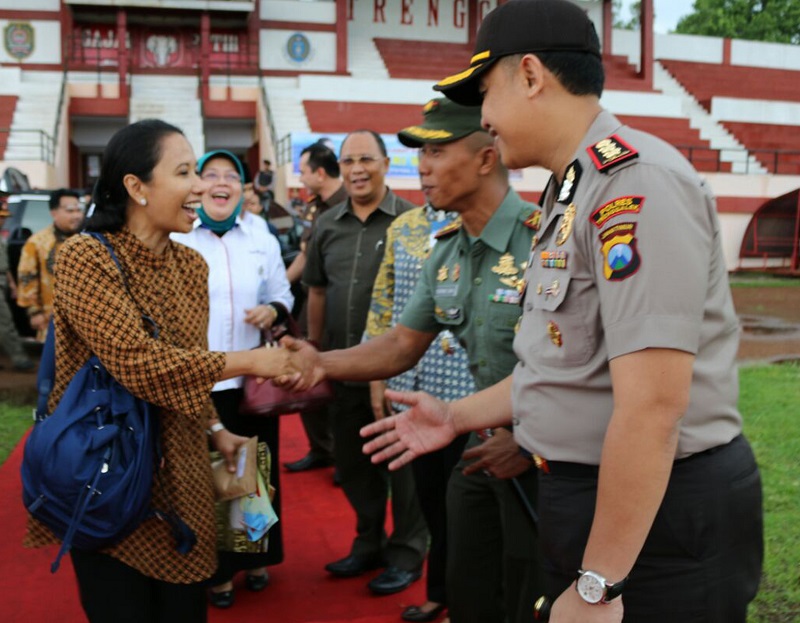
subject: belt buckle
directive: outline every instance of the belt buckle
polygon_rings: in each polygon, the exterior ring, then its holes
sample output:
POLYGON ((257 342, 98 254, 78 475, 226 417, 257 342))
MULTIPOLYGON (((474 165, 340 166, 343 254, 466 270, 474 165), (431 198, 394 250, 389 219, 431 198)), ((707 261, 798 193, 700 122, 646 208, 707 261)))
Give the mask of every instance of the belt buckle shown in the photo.
POLYGON ((532 454, 532 458, 535 465, 539 470, 546 474, 550 474, 550 468, 548 463, 546 459, 537 454, 532 454))

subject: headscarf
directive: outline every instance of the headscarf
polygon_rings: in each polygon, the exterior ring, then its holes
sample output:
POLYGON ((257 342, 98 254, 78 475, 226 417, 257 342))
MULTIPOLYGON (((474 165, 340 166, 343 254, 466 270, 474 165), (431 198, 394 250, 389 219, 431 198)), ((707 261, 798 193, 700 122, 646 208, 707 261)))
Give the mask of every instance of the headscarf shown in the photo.
POLYGON ((233 228, 236 223, 236 219, 240 213, 243 205, 244 197, 244 187, 245 175, 244 168, 239 159, 232 152, 220 149, 207 152, 198 160, 197 166, 200 173, 202 173, 204 167, 209 160, 216 157, 223 157, 229 160, 235 165, 240 176, 242 191, 239 201, 232 212, 226 219, 219 221, 212 219, 205 211, 202 207, 198 210, 198 215, 203 225, 215 233, 219 234, 223 234, 233 228))

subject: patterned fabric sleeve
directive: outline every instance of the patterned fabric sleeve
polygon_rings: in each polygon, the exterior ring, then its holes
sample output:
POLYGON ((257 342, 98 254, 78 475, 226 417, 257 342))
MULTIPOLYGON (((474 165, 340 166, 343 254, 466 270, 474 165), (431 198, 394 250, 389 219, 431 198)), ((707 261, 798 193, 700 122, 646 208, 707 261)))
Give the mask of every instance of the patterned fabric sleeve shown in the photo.
POLYGON ((392 326, 392 318, 394 303, 395 279, 395 248, 397 235, 395 226, 391 226, 387 231, 385 253, 374 283, 370 307, 368 314, 365 332, 365 338, 370 339, 376 337, 390 330, 392 326))
POLYGON ((20 307, 28 308, 28 314, 32 315, 43 310, 43 303, 40 298, 40 286, 39 263, 37 249, 34 241, 28 240, 23 247, 18 267, 18 281, 17 302, 20 307))
MULTIPOLYGON (((136 396, 161 407, 195 418, 209 414, 207 409, 211 388, 218 379, 225 364, 225 354, 208 352, 200 349, 185 349, 172 346, 164 339, 153 339, 145 329, 140 312, 125 290, 120 273, 104 247, 97 241, 84 239, 75 244, 64 244, 58 264, 57 300, 64 326, 57 326, 57 344, 70 342, 59 338, 59 332, 72 331, 95 353, 113 376, 136 396)), ((205 292, 204 299, 207 307, 207 265, 198 263, 194 273, 195 281, 205 292)), ((57 347, 57 360, 63 355, 57 347)))

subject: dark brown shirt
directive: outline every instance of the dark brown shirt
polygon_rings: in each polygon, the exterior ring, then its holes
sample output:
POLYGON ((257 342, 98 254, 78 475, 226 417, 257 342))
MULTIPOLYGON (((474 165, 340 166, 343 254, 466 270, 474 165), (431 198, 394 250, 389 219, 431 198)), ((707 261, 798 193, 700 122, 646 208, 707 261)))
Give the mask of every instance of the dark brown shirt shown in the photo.
MULTIPOLYGON (((94 352, 110 373, 135 395, 157 406, 165 462, 160 477, 178 514, 194 530, 198 542, 188 555, 178 554, 167 524, 153 517, 107 552, 147 576, 175 583, 191 583, 208 578, 216 568, 214 498, 205 428, 214 411, 209 399, 211 388, 220 377, 226 361, 223 353, 207 352, 208 298, 208 266, 198 253, 172 241, 162 255, 155 255, 128 231, 106 235, 123 266, 133 298, 127 294, 119 271, 105 247, 92 237, 80 235, 70 238, 61 248, 56 266, 55 305, 54 310, 56 337, 56 379, 50 402, 51 413, 73 376, 94 352), (152 338, 143 323, 142 314, 150 316, 161 331, 157 339, 152 338)), ((36 546, 54 542, 53 534, 31 519, 25 545, 36 546)), ((168 508, 162 490, 154 484, 153 495, 155 508, 168 508)))
POLYGON ((326 291, 325 315, 322 346, 328 349, 348 348, 361 342, 371 299, 372 289, 384 252, 386 230, 396 216, 414 207, 410 202, 399 197, 389 190, 377 209, 363 222, 355 216, 349 199, 345 202, 326 212, 317 220, 307 253, 307 261, 303 275, 303 283, 310 287, 324 287, 326 291))
POLYGON ((300 240, 307 245, 313 230, 313 226, 319 216, 331 208, 347 200, 348 196, 342 184, 327 200, 323 200, 319 195, 314 195, 307 204, 301 216, 304 222, 304 229, 300 240))

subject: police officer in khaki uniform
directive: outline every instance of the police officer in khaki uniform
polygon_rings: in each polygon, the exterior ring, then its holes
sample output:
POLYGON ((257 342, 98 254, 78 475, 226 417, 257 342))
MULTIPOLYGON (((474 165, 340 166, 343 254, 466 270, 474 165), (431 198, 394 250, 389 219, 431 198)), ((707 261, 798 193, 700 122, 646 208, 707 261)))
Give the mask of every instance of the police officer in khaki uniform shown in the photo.
MULTIPOLYGON (((458 212, 461 218, 440 231, 414 291, 394 328, 357 347, 322 353, 318 377, 359 380, 391 377, 414 365, 441 331, 450 330, 466 350, 476 388, 486 388, 510 374, 517 360, 511 348, 521 311, 521 291, 532 238, 540 223, 541 211, 525 201, 509 186, 508 174, 489 135, 481 130, 479 108, 459 106, 442 98, 426 104, 423 124, 403 129, 398 136, 405 145, 420 148, 419 172, 423 189, 432 207, 458 212)), ((536 472, 520 452, 509 431, 501 427, 470 436, 464 456, 451 475, 447 492, 447 561, 446 580, 449 615, 452 623, 529 623, 535 601, 543 589, 537 541, 531 513, 536 496, 536 472)))
POLYGON ((706 184, 676 150, 658 139, 625 126, 598 105, 604 79, 597 35, 585 12, 567 0, 512 0, 489 14, 479 30, 471 67, 440 82, 438 88, 458 102, 482 104, 483 123, 495 136, 505 164, 514 167, 541 165, 554 172, 543 197, 544 221, 531 253, 522 321, 514 347, 520 359, 513 376, 477 395, 448 405, 421 394, 389 396, 417 408, 367 427, 362 434, 385 433, 366 447, 379 460, 396 455, 391 467, 398 467, 462 431, 513 421, 516 438, 539 467, 540 535, 556 623, 643 622, 743 623, 759 582, 763 551, 760 477, 737 410, 737 372, 738 326, 729 290, 714 200, 706 184))

